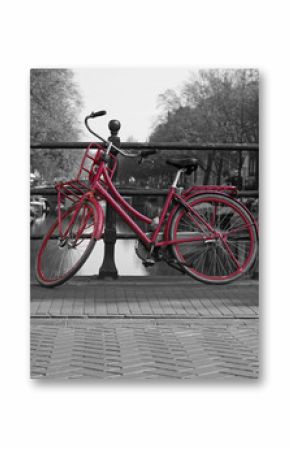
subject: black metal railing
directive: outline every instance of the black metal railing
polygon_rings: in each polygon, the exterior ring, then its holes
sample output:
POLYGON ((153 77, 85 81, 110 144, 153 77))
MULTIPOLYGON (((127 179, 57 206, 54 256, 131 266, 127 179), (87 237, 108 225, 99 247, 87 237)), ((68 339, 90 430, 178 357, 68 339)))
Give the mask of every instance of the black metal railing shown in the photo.
MULTIPOLYGON (((110 121, 109 126, 112 135, 109 138, 115 145, 127 150, 145 149, 168 150, 216 151, 239 151, 258 152, 259 148, 258 144, 240 144, 234 143, 216 144, 208 143, 204 144, 188 143, 158 143, 120 142, 118 135, 118 130, 114 125, 116 121, 110 121)), ((102 265, 99 271, 99 277, 103 278, 107 277, 114 278, 118 278, 118 273, 115 261, 115 245, 117 239, 136 239, 136 234, 125 232, 117 233, 116 226, 116 215, 114 210, 107 204, 106 217, 106 225, 104 234, 102 237, 104 241, 104 256, 102 265)), ((31 144, 31 150, 84 150, 91 142, 48 142, 48 143, 31 144)), ((117 189, 123 196, 134 197, 165 197, 168 191, 167 189, 121 188, 117 189)), ((37 187, 31 187, 31 195, 40 195, 44 197, 56 195, 56 190, 52 187, 41 188, 37 187)), ((258 190, 245 190, 238 193, 238 197, 258 197, 258 190)), ((35 235, 30 238, 36 240, 42 239, 44 235, 35 235)))
MULTIPOLYGON (((147 149, 170 150, 192 150, 199 151, 197 150, 208 151, 259 151, 259 145, 255 143, 205 143, 181 143, 165 142, 161 143, 137 142, 121 142, 119 147, 128 150, 147 149)), ((40 150, 46 149, 53 150, 77 150, 86 149, 91 142, 47 142, 45 143, 31 144, 31 149, 40 150)), ((104 143, 99 142, 101 146, 104 143)))

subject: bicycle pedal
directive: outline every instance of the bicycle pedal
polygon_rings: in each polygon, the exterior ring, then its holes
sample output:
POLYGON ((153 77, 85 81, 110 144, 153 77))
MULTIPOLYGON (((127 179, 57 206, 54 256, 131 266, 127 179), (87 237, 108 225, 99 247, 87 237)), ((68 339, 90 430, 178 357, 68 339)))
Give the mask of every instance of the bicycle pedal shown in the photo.
POLYGON ((143 261, 144 268, 145 267, 149 267, 154 265, 155 264, 155 260, 151 258, 149 258, 143 261))

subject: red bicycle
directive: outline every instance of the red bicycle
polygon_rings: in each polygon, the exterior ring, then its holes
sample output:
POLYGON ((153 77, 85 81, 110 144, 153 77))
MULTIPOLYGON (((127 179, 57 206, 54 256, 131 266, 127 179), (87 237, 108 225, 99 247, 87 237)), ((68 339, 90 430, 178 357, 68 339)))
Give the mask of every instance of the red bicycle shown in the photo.
POLYGON ((178 169, 173 183, 170 187, 163 207, 154 230, 150 232, 143 231, 133 218, 135 218, 148 225, 153 225, 153 219, 141 213, 131 206, 120 194, 114 185, 112 179, 117 166, 117 156, 145 158, 155 153, 155 150, 142 150, 134 154, 125 152, 93 131, 88 124, 88 120, 106 114, 105 110, 92 113, 84 119, 88 130, 102 141, 102 145, 93 143, 86 149, 77 177, 70 181, 56 185, 58 200, 57 218, 43 239, 36 261, 36 276, 40 284, 47 287, 52 287, 62 284, 74 275, 86 261, 98 240, 102 237, 104 229, 104 213, 99 201, 104 199, 129 226, 138 238, 137 253, 147 267, 159 261, 164 261, 175 268, 201 281, 208 283, 224 284, 237 279, 251 268, 255 261, 258 245, 258 226, 253 216, 243 203, 234 198, 237 189, 232 186, 194 186, 185 190, 178 186, 181 174, 190 174, 198 168, 198 160, 193 158, 177 159, 167 159, 166 163, 178 169))

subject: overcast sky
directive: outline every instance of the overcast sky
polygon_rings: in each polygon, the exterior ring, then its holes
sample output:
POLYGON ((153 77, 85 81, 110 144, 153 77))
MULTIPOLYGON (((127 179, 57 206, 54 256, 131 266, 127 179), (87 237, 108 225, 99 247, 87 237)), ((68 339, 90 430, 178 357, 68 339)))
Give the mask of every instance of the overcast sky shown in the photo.
MULTIPOLYGON (((87 113, 103 109, 107 110, 107 116, 100 117, 95 119, 95 129, 102 135, 108 138, 109 132, 107 126, 109 120, 115 118, 121 121, 121 129, 120 134, 121 140, 126 140, 129 136, 133 136, 135 141, 146 141, 151 132, 152 126, 158 114, 157 103, 158 95, 168 89, 179 89, 182 85, 184 81, 188 79, 191 69, 187 67, 175 68, 115 68, 106 68, 74 69, 76 82, 79 84, 81 94, 83 98, 84 106, 81 112, 81 120, 87 113)), ((88 134, 84 131, 82 138, 89 139, 88 134)))

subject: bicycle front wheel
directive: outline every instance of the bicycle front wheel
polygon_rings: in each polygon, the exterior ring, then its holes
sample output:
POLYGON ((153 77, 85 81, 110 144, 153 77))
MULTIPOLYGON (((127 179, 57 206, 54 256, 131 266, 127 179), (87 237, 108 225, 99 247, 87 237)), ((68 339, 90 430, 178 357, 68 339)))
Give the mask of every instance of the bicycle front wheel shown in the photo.
POLYGON ((98 221, 101 218, 92 202, 84 201, 81 206, 77 205, 72 207, 67 211, 62 214, 62 221, 61 226, 63 236, 59 235, 59 223, 58 218, 53 224, 44 238, 37 256, 36 263, 36 277, 39 283, 46 287, 53 287, 62 284, 74 275, 86 261, 93 249, 96 241, 94 235, 94 231, 98 221))
POLYGON ((178 241, 172 247, 173 255, 184 268, 187 273, 198 280, 208 283, 223 284, 236 280, 250 269, 254 262, 257 253, 258 239, 255 222, 241 205, 232 198, 216 194, 207 194, 194 197, 188 200, 190 210, 180 207, 173 218, 170 230, 170 239, 178 241))

